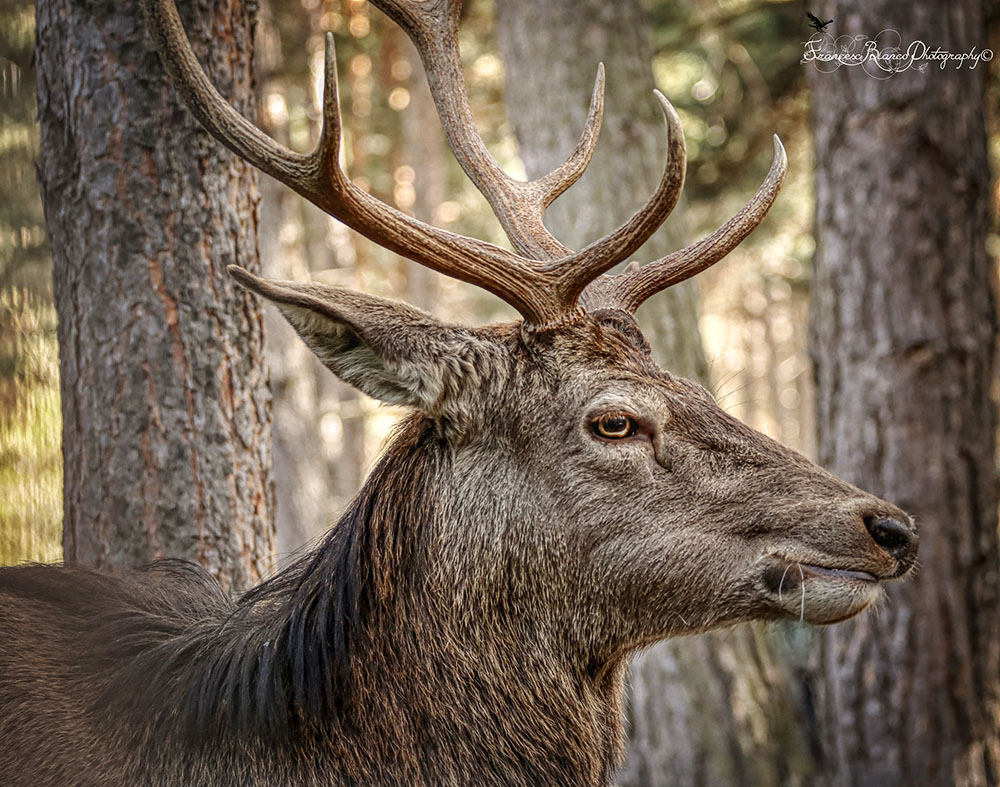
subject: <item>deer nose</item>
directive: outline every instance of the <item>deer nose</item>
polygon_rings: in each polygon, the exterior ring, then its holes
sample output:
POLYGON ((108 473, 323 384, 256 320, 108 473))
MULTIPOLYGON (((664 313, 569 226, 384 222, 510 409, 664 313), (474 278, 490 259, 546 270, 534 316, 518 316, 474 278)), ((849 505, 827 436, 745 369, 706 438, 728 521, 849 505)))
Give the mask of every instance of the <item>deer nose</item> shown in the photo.
POLYGON ((887 553, 901 563, 908 563, 916 554, 918 542, 917 536, 912 526, 892 517, 868 515, 864 517, 865 526, 875 542, 887 553))

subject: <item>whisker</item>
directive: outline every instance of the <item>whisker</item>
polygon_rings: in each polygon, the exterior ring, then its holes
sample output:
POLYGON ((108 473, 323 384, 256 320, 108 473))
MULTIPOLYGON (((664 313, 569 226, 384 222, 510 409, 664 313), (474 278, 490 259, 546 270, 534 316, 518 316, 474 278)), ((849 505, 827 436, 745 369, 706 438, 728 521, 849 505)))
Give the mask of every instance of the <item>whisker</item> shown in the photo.
POLYGON ((731 382, 746 371, 745 369, 735 369, 728 374, 723 380, 717 382, 716 386, 716 390, 720 391, 719 396, 727 396, 734 392, 731 391, 724 394, 721 391, 731 382))
POLYGON ((802 570, 801 564, 797 563, 796 564, 800 574, 801 597, 800 618, 800 623, 804 623, 805 592, 804 574, 802 570))
POLYGON ((747 380, 746 382, 727 392, 718 396, 717 401, 721 407, 722 402, 727 398, 751 386, 756 381, 752 380, 747 380))
POLYGON ((779 583, 779 589, 778 593, 779 597, 779 601, 783 600, 782 597, 782 589, 784 580, 790 567, 790 564, 785 566, 786 567, 782 575, 781 579, 779 583))
POLYGON ((763 401, 760 397, 755 397, 732 404, 728 404, 724 406, 720 405, 725 412, 729 413, 733 409, 741 407, 748 404, 758 404, 763 401))

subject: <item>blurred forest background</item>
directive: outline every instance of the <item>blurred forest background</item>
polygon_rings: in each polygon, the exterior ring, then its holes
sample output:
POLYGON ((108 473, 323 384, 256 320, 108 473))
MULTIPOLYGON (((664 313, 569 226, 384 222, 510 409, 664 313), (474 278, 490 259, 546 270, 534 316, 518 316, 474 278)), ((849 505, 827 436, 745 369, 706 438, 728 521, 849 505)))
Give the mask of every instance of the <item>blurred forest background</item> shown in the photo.
MULTIPOLYGON (((702 237, 736 212, 759 185, 770 163, 771 135, 777 132, 789 151, 789 173, 780 197, 761 227, 722 263, 698 277, 684 296, 697 312, 697 323, 677 325, 656 298, 643 312, 647 333, 661 337, 685 374, 702 377, 729 413, 813 458, 820 456, 809 334, 810 287, 814 253, 814 137, 810 125, 810 82, 800 61, 808 30, 805 4, 796 0, 672 0, 646 3, 654 83, 676 106, 686 131, 689 165, 683 200, 660 235, 673 248, 702 237), (687 357, 678 348, 678 331, 699 351, 687 357)), ((261 128, 294 149, 308 150, 316 136, 323 33, 332 30, 337 40, 348 171, 355 183, 384 201, 446 229, 508 246, 487 205, 448 153, 416 53, 399 30, 362 0, 260 0, 254 42, 255 93, 261 128)), ((0 0, 0 564, 62 557, 62 471, 58 348, 50 255, 35 170, 39 149, 35 86, 35 8, 32 2, 0 0)), ((325 532, 354 495, 398 414, 369 400, 325 371, 271 309, 265 309, 266 351, 274 400, 273 436, 276 534, 279 560, 325 532)), ((445 318, 482 323, 514 317, 505 305, 481 291, 426 271, 371 244, 266 177, 259 178, 261 268, 271 277, 330 282, 408 301, 445 318)), ((505 88, 504 42, 497 42, 497 7, 488 0, 467 0, 460 34, 466 81, 478 126, 490 149, 509 173, 524 177, 527 163, 519 158, 518 123, 505 88)), ((773 635, 728 635, 720 640, 716 678, 738 672, 739 662, 779 651, 794 672, 811 639, 794 626, 773 635)), ((792 718, 749 720, 743 750, 797 740, 792 718)), ((784 753, 786 772, 760 774, 746 783, 810 784, 810 765, 795 762, 794 745, 784 753)), ((1000 136, 997 132, 998 69, 991 62, 987 104, 992 172, 1000 167, 1000 136)), ((648 752, 622 779, 629 784, 658 784, 656 754, 648 752)), ((579 51, 572 61, 590 83, 601 53, 579 51)), ((748 707, 764 706, 752 680, 739 695, 748 707)), ((571 216, 553 210, 553 227, 574 233, 571 216)), ((1000 244, 994 225, 987 243, 995 273, 1000 244)), ((656 695, 656 682, 636 680, 636 692, 656 695)), ((716 745, 700 740, 693 745, 694 761, 716 745)), ((627 89, 609 73, 608 97, 627 89)), ((684 777, 685 783, 712 783, 711 773, 684 777)), ((583 180, 562 199, 569 203, 586 188, 583 180)), ((663 150, 662 129, 654 126, 653 149, 663 150)), ((683 671, 683 655, 659 669, 683 671)), ((766 684, 777 685, 785 678, 769 673, 766 684)), ((656 750, 658 730, 643 745, 656 750)), ((657 697, 635 698, 636 710, 657 697)), ((647 92, 642 113, 655 106, 647 92)), ((994 217, 999 195, 992 180, 994 217)), ((587 92, 574 98, 585 109, 587 92)))

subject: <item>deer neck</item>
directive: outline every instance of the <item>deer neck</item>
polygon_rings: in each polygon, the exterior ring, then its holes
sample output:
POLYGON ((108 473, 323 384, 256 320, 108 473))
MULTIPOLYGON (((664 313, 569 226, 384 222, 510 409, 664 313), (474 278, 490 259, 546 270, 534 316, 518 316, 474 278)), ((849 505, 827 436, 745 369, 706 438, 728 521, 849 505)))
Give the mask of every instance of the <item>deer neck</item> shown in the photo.
MULTIPOLYGON (((483 521, 484 512, 472 510, 470 500, 484 500, 482 495, 469 495, 451 485, 458 471, 444 444, 429 445, 427 433, 413 424, 389 450, 402 472, 388 474, 418 486, 407 490, 405 506, 370 506, 381 515, 363 525, 378 537, 366 540, 380 552, 371 569, 377 574, 394 576, 391 594, 384 594, 367 616, 368 624, 352 657, 355 717, 343 729, 356 729, 361 740, 381 740, 392 750, 375 753, 374 762, 394 761, 399 778, 408 783, 522 784, 527 783, 602 785, 611 783, 622 749, 622 708, 624 658, 594 671, 558 628, 563 615, 545 615, 518 598, 534 595, 511 580, 511 563, 500 554, 483 559, 484 544, 475 544, 473 518, 483 521), (477 569, 454 553, 476 554, 477 569), (462 539, 447 536, 449 529, 462 539)), ((494 516, 523 516, 525 512, 494 512, 494 516)))
POLYGON ((541 784, 610 785, 622 751, 622 701, 625 661, 594 675, 576 666, 548 643, 531 637, 522 627, 470 621, 442 625, 422 609, 415 613, 418 624, 401 613, 367 650, 358 699, 367 709, 378 708, 378 720, 367 717, 381 729, 363 730, 362 738, 389 740, 399 753, 401 770, 414 783, 541 784))

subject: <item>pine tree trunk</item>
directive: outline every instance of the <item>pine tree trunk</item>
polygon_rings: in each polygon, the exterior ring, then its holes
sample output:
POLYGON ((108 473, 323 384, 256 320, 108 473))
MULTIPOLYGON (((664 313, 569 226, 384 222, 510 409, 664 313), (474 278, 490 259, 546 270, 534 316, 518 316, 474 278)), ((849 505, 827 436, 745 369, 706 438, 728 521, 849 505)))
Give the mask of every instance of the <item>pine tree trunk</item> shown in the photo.
MULTIPOLYGON (((506 68, 506 104, 529 178, 558 167, 573 148, 582 129, 598 61, 606 65, 607 92, 601 141, 586 175, 549 209, 545 223, 570 248, 580 248, 616 227, 640 207, 657 184, 666 147, 664 124, 652 93, 650 25, 638 0, 610 4, 599 0, 508 0, 498 4, 498 37, 506 68)), ((633 665, 628 713, 630 741, 619 783, 632 787, 700 785, 805 785, 812 761, 801 723, 797 684, 770 634, 746 628, 664 643, 641 655, 633 665)), ((696 321, 695 290, 684 284, 657 295, 638 317, 660 363, 674 372, 706 382, 707 372, 696 321)), ((645 263, 683 245, 686 235, 674 216, 635 257, 645 263)))
MULTIPOLYGON (((997 785, 1000 781, 1000 638, 995 451, 996 407, 989 388, 996 383, 997 315, 985 242, 989 225, 989 175, 983 110, 986 69, 932 65, 925 71, 912 70, 877 81, 857 67, 811 74, 817 158, 817 236, 812 327, 817 380, 820 459, 831 471, 901 506, 915 517, 921 531, 920 569, 915 578, 890 589, 888 604, 877 613, 825 631, 815 676, 820 738, 826 748, 820 770, 832 785, 997 785)), ((824 7, 824 18, 833 17, 836 35, 874 35, 898 19, 903 49, 914 39, 958 54, 986 44, 980 0, 959 0, 946 4, 923 0, 843 0, 824 7)))
MULTIPOLYGON (((225 269, 231 263, 258 270, 256 174, 211 139, 180 104, 147 35, 138 4, 98 0, 40 0, 37 10, 38 95, 42 136, 39 176, 54 259, 54 288, 58 313, 63 417, 65 559, 111 569, 141 564, 163 556, 196 559, 229 587, 244 587, 259 579, 270 563, 274 540, 270 470, 270 404, 259 306, 231 283, 225 269)), ((251 19, 241 0, 200 0, 180 4, 187 31, 213 82, 245 114, 252 116, 251 19)))

